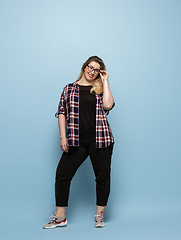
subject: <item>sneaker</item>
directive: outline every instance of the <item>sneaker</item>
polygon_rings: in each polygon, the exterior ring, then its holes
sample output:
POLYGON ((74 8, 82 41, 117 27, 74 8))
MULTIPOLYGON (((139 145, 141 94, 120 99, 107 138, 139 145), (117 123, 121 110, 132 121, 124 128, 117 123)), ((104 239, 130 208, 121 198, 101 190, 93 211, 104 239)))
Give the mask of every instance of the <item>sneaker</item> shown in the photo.
POLYGON ((96 228, 100 228, 105 226, 105 223, 103 219, 103 212, 99 212, 96 216, 95 214, 95 220, 94 225, 96 228))
POLYGON ((67 222, 66 218, 61 218, 56 216, 56 213, 52 213, 54 214, 49 218, 52 218, 49 223, 48 223, 44 225, 43 226, 44 229, 49 229, 53 228, 66 226, 68 222, 67 222))

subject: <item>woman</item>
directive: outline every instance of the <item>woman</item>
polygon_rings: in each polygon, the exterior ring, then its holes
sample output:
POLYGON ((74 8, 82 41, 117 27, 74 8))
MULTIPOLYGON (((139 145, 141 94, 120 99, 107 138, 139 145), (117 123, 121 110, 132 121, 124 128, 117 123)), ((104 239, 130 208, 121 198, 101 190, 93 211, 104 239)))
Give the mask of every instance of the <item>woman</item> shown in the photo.
POLYGON ((94 226, 97 227, 104 227, 103 215, 104 209, 107 204, 110 190, 110 166, 114 140, 112 134, 109 124, 105 115, 114 107, 114 100, 109 87, 108 80, 108 75, 103 60, 96 56, 92 56, 83 64, 79 78, 76 82, 66 85, 62 93, 57 111, 55 115, 58 119, 60 134, 60 146, 63 153, 56 171, 55 191, 56 205, 56 212, 52 217, 51 221, 43 226, 45 228, 54 228, 58 226, 63 226, 67 225, 67 221, 65 217, 65 210, 68 205, 69 191, 70 183, 78 168, 85 160, 89 155, 92 164, 96 179, 97 212, 96 212, 94 226))

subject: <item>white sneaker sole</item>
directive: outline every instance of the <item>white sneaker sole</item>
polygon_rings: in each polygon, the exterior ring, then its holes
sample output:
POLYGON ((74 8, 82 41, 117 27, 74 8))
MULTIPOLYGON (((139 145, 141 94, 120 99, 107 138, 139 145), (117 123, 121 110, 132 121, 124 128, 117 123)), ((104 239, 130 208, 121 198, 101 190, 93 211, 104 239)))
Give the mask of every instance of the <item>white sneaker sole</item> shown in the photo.
POLYGON ((96 228, 100 228, 105 227, 105 224, 97 224, 93 226, 96 228))
POLYGON ((59 224, 55 224, 50 226, 43 226, 44 229, 53 229, 53 228, 66 226, 68 223, 67 219, 66 221, 59 224))

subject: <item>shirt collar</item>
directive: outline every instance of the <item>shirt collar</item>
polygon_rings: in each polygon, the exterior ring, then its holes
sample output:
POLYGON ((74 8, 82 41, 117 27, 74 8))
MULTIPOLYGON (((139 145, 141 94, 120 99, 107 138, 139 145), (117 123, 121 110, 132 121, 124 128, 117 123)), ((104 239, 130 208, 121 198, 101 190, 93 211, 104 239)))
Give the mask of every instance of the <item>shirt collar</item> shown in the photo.
POLYGON ((78 86, 78 81, 80 80, 76 80, 73 84, 73 86, 77 86, 76 87, 78 86))

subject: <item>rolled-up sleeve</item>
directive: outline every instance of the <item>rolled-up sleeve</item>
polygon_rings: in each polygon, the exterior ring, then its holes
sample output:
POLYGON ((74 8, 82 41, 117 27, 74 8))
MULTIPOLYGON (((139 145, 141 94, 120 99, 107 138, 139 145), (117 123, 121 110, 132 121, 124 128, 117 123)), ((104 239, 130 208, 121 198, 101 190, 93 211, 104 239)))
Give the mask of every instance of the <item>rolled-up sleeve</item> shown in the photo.
POLYGON ((58 118, 59 114, 63 114, 66 115, 65 99, 65 92, 64 89, 61 95, 60 100, 58 105, 58 109, 56 113, 55 112, 55 117, 58 118))

